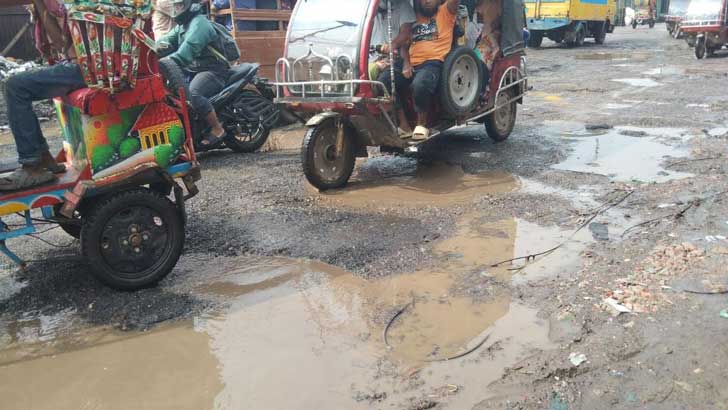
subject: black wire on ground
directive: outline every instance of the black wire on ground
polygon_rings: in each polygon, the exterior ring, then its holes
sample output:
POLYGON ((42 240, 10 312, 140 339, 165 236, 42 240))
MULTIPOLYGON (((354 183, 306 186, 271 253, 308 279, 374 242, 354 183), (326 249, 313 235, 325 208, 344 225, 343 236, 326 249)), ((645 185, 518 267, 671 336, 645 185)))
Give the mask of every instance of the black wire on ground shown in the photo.
MULTIPOLYGON (((584 222, 565 240, 556 246, 542 252, 537 253, 501 261, 491 265, 491 267, 497 267, 504 264, 521 260, 524 260, 529 263, 539 257, 548 255, 554 252, 572 240, 576 234, 586 227, 595 219, 602 214, 610 209, 619 205, 625 201, 630 196, 635 192, 633 191, 629 191, 615 202, 608 201, 601 205, 591 212, 591 216, 584 222)), ((514 271, 522 270, 525 266, 508 269, 514 271)))

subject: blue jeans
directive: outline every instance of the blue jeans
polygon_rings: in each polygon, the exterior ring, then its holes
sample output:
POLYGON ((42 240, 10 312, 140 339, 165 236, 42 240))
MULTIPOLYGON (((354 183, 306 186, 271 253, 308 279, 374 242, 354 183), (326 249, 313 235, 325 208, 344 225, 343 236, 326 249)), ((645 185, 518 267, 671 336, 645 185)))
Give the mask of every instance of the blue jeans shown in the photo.
POLYGON ((427 61, 419 65, 414 67, 414 75, 412 79, 412 88, 415 110, 418 113, 428 113, 431 102, 438 90, 441 75, 443 68, 443 62, 434 60, 436 61, 427 61))
POLYGON ((32 102, 66 95, 69 91, 87 87, 78 65, 74 63, 64 63, 17 74, 8 79, 5 86, 5 97, 7 105, 9 124, 15 140, 19 163, 25 165, 38 165, 41 161, 42 154, 49 149, 41 130, 37 115, 33 112, 32 102))
POLYGON ((189 99, 190 103, 197 114, 203 117, 214 110, 214 109, 208 98, 215 96, 225 88, 227 82, 230 77, 230 71, 217 72, 211 71, 206 71, 195 74, 189 85, 189 90, 190 94, 189 99))

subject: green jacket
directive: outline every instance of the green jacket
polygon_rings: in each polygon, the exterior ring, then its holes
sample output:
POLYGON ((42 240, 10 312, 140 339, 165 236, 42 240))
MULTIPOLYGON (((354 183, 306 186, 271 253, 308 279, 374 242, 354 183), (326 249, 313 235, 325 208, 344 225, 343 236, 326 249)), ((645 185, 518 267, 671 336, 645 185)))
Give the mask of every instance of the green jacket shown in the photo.
MULTIPOLYGON (((167 55, 185 70, 192 72, 213 71, 219 71, 229 69, 227 63, 222 61, 211 52, 207 47, 216 45, 218 35, 211 23, 204 14, 197 14, 184 26, 178 25, 158 41, 158 43, 168 43, 169 47, 167 55)), ((192 11, 199 13, 199 5, 194 4, 192 11)))

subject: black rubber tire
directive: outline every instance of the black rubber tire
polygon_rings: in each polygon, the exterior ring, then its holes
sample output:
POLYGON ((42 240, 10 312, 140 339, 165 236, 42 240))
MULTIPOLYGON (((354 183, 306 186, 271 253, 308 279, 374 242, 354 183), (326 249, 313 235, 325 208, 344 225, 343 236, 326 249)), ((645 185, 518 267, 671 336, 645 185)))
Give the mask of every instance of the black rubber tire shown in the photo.
POLYGON ((169 58, 163 58, 158 61, 160 73, 164 82, 165 87, 172 95, 179 96, 179 89, 183 88, 187 96, 189 96, 188 82, 181 67, 175 62, 169 58))
POLYGON ((456 47, 446 57, 440 79, 441 107, 449 117, 458 117, 471 113, 476 107, 480 99, 480 92, 483 88, 481 83, 483 79, 483 67, 474 51, 465 47, 456 47), (456 68, 455 65, 460 62, 462 63, 461 69, 464 71, 465 75, 458 78, 464 80, 458 84, 469 94, 461 97, 456 96, 451 88, 450 78, 456 68), (474 78, 467 79, 468 74, 474 76, 474 78))
MULTIPOLYGON (((507 106, 501 108, 486 116, 484 123, 488 135, 494 142, 504 142, 510 135, 515 125, 517 114, 517 101, 514 100, 507 106), (511 114, 508 114, 508 119, 504 122, 500 116, 505 114, 504 109, 511 114)), ((501 92, 502 98, 512 99, 515 95, 515 90, 509 89, 501 92)))
POLYGON ((585 34, 586 36, 584 25, 577 30, 576 36, 576 40, 575 44, 577 47, 581 47, 584 45, 585 39, 585 34))
POLYGON ((638 24, 636 19, 633 19, 632 23, 631 25, 633 29, 636 29, 638 24))
POLYGON ((601 45, 605 43, 607 31, 608 31, 608 24, 609 23, 605 22, 599 26, 594 34, 594 39, 596 44, 601 45))
POLYGON ((650 29, 654 28, 655 24, 655 20, 654 19, 650 19, 648 24, 650 29))
POLYGON ((531 35, 528 41, 528 47, 533 48, 537 48, 541 47, 543 39, 543 32, 537 31, 533 31, 535 32, 531 32, 531 35))
POLYGON ((255 134, 254 138, 248 141, 243 141, 237 138, 231 133, 231 129, 236 129, 235 124, 229 124, 227 118, 223 119, 226 130, 228 130, 228 136, 225 140, 225 145, 235 152, 242 153, 251 153, 256 151, 262 147, 268 139, 271 129, 277 124, 279 117, 279 113, 278 108, 267 98, 253 91, 243 91, 234 103, 232 103, 230 109, 239 110, 239 114, 231 113, 231 117, 239 116, 245 122, 249 123, 255 134), (267 121, 262 124, 259 120, 260 116, 266 117, 267 121))
POLYGON ((705 38, 701 38, 701 39, 696 40, 694 48, 694 54, 697 59, 702 59, 706 56, 707 52, 706 41, 705 43, 705 38))
MULTIPOLYGON (((321 145, 336 141, 337 133, 336 121, 328 118, 318 125, 308 129, 302 145, 302 163, 304 175, 313 186, 322 191, 339 188, 345 186, 351 176, 356 162, 356 142, 350 128, 344 125, 344 136, 343 153, 332 161, 320 155, 317 150, 321 145), (320 166, 328 166, 333 175, 327 177, 321 173, 325 170, 320 166)), ((323 150, 330 150, 330 146, 323 150)))
MULTIPOLYGON (((165 197, 158 193, 145 188, 136 188, 131 190, 121 191, 102 198, 84 218, 81 235, 81 246, 83 255, 88 261, 95 276, 102 282, 115 289, 125 291, 133 291, 149 287, 156 284, 170 273, 176 264, 182 252, 185 239, 184 224, 183 219, 175 204, 165 197), (166 227, 166 235, 163 252, 152 266, 137 272, 128 272, 124 274, 113 267, 107 262, 102 252, 103 244, 108 244, 109 240, 104 240, 104 230, 109 226, 112 219, 133 207, 147 208, 155 213, 155 220, 151 223, 166 227), (155 221, 158 216, 160 222, 155 221)), ((136 221, 141 227, 145 226, 143 221, 136 221)))

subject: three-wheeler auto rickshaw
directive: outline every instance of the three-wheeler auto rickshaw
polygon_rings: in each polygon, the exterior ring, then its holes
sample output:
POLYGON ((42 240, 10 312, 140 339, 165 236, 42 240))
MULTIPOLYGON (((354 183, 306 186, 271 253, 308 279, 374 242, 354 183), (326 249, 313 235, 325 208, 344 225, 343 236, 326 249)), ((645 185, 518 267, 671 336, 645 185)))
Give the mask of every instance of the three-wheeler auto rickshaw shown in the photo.
POLYGON ((701 59, 705 57, 710 57, 724 46, 728 44, 728 0, 692 0, 688 8, 686 16, 680 28, 686 37, 687 43, 694 48, 694 54, 697 59, 701 59))
POLYGON ((671 36, 677 39, 683 36, 681 28, 681 24, 687 12, 690 2, 689 0, 671 0, 669 4, 668 13, 665 17, 666 29, 671 36))
POLYGON ((49 223, 58 224, 64 231, 80 240, 81 250, 93 273, 105 284, 120 290, 134 290, 155 284, 167 275, 177 263, 184 245, 185 201, 197 193, 195 182, 200 179, 199 167, 192 144, 189 119, 183 89, 179 99, 167 92, 163 80, 159 74, 154 41, 150 35, 151 0, 74 0, 68 11, 68 22, 78 61, 87 86, 54 101, 63 137, 63 147, 56 159, 67 168, 54 182, 18 191, 0 193, 0 246, 0 251, 22 267, 25 262, 6 247, 6 239, 35 234, 39 227, 49 223), (18 214, 23 222, 11 225, 10 216, 18 214))
MULTIPOLYGON (((367 146, 378 146, 384 151, 414 154, 419 147, 443 131, 472 122, 483 123, 491 139, 504 142, 511 133, 516 120, 517 104, 521 103, 528 87, 523 37, 524 9, 522 0, 501 0, 497 27, 501 28, 497 34, 498 51, 494 54, 489 77, 485 75, 486 65, 474 50, 456 40, 444 63, 439 92, 431 103, 428 126, 432 131, 429 140, 417 141, 400 137, 398 130, 400 116, 398 110, 402 109, 412 129, 415 119, 411 90, 397 89, 393 80, 389 88, 375 78, 369 78, 368 64, 377 44, 371 44, 371 35, 380 3, 387 8, 387 37, 390 41, 399 28, 391 27, 391 4, 386 0, 309 0, 297 2, 289 25, 284 57, 278 60, 276 67, 277 102, 286 104, 293 111, 316 114, 306 123, 308 129, 302 147, 302 158, 304 174, 312 185, 321 190, 342 187, 349 181, 357 157, 367 157, 367 146)), ((388 60, 393 61, 391 50, 388 60)))

